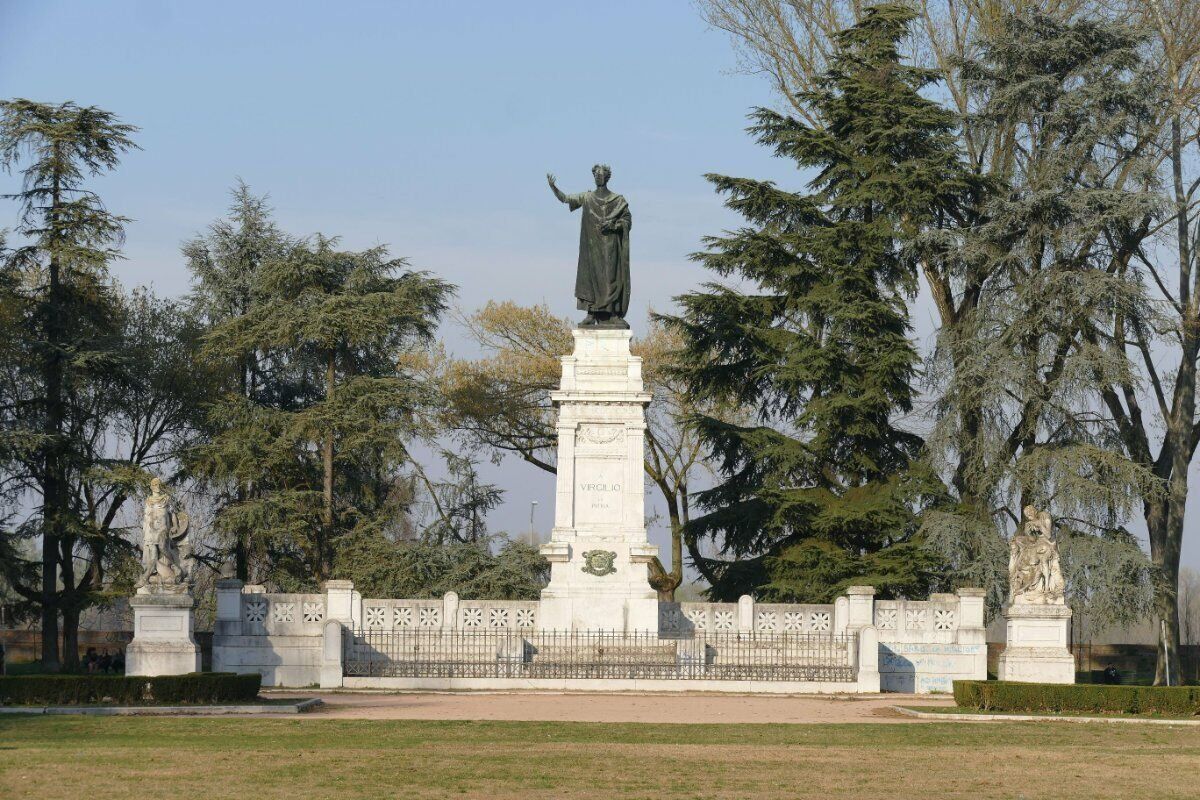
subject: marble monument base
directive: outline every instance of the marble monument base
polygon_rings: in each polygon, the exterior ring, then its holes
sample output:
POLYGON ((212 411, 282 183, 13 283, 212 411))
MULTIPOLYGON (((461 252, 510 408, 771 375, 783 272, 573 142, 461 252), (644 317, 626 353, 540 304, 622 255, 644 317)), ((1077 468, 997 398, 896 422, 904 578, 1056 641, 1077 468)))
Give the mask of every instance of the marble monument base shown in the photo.
POLYGON ((1006 620, 1006 647, 999 659, 998 676, 999 680, 1044 683, 1075 684, 1075 660, 1068 648, 1070 624, 1072 612, 1068 606, 1057 604, 1032 604, 1010 603, 1002 612, 1006 620))
POLYGON ((134 638, 126 648, 126 674, 146 676, 189 674, 201 671, 201 653, 194 636, 194 598, 189 593, 153 593, 136 595, 129 601, 134 613, 134 638))
POLYGON ((580 536, 560 532, 556 540, 542 547, 541 551, 551 563, 552 578, 550 584, 541 594, 538 616, 540 630, 600 631, 657 633, 659 621, 657 592, 648 586, 648 562, 659 553, 656 547, 643 543, 608 540, 586 535, 580 536), (607 574, 585 571, 588 565, 584 555, 596 551, 611 555, 612 572, 607 574))
POLYGON ((649 569, 659 550, 647 540, 645 525, 644 466, 645 408, 652 398, 644 389, 640 358, 630 354, 631 332, 621 329, 591 327, 574 330, 574 353, 563 358, 561 387, 550 395, 558 410, 558 438, 555 519, 550 541, 540 548, 551 565, 550 582, 541 594, 537 625, 541 630, 658 633, 658 593, 649 585, 649 569))

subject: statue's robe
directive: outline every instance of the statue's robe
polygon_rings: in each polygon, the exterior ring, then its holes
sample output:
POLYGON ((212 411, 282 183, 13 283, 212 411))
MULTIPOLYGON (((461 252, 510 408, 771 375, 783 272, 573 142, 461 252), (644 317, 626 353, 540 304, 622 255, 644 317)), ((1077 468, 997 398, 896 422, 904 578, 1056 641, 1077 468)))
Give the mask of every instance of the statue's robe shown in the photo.
POLYGON ((630 293, 630 268, 629 233, 631 226, 631 216, 628 204, 623 196, 613 193, 603 198, 597 197, 595 190, 566 196, 570 211, 583 207, 575 293, 579 308, 590 312, 604 312, 623 318, 628 310, 630 293))

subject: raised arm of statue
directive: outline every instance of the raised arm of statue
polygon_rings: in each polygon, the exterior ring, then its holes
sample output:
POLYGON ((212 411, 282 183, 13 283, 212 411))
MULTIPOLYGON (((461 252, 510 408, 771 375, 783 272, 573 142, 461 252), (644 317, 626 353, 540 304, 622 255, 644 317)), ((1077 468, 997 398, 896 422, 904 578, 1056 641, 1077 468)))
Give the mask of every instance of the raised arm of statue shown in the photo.
POLYGON ((568 197, 556 186, 556 179, 554 175, 550 173, 547 173, 547 177, 548 183, 552 191, 558 200, 563 203, 568 203, 568 197))

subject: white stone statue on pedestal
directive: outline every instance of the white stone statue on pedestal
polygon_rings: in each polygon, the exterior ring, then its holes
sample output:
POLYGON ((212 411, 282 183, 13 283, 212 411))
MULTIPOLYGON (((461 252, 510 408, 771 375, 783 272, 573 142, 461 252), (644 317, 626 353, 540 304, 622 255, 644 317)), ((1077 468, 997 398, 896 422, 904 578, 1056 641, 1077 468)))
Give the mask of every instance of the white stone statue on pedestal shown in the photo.
POLYGON ((189 518, 186 513, 177 509, 172 498, 163 491, 162 480, 156 477, 151 480, 151 493, 144 503, 142 561, 143 571, 136 585, 139 594, 166 593, 186 593, 191 589, 193 562, 192 549, 188 540, 189 518))
POLYGON ((136 585, 137 592, 130 602, 134 612, 134 637, 126 651, 126 673, 130 675, 171 675, 200 672, 200 650, 194 638, 194 599, 191 593, 194 564, 191 545, 188 541, 189 516, 178 509, 158 477, 151 480, 151 492, 144 504, 143 526, 142 573, 136 585))
POLYGON ((1052 536, 1052 521, 1049 513, 1037 511, 1032 505, 1023 509, 1026 520, 1013 536, 1010 545, 1009 575, 1010 579, 1009 603, 1018 604, 1065 604, 1064 594, 1065 586, 1061 570, 1057 541, 1052 536))
POLYGON ((1000 680, 1057 683, 1074 683, 1074 659, 1068 648, 1071 611, 1065 603, 1065 583, 1061 569, 1058 543, 1053 534, 1053 521, 1048 513, 1026 505, 1021 523, 1010 542, 1009 577, 1009 600, 1002 611, 1006 621, 1006 647, 999 660, 998 671, 1000 680))

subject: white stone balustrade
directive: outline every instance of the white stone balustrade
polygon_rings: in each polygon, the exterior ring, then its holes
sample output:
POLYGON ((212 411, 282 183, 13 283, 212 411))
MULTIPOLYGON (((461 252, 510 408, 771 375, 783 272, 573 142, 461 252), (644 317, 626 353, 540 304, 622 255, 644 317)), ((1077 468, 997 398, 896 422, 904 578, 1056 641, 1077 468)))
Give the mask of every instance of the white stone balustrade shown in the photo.
MULTIPOLYGON (((745 595, 736 603, 658 602, 659 631, 665 637, 736 634, 830 636, 851 633, 859 635, 854 659, 858 672, 857 691, 948 691, 954 678, 986 678, 986 645, 984 637, 984 596, 982 590, 963 589, 954 594, 935 594, 928 600, 875 600, 872 587, 853 587, 831 604, 760 603, 745 595)), ((214 669, 262 673, 265 685, 340 685, 341 653, 333 646, 357 630, 380 632, 400 631, 527 632, 539 631, 539 601, 462 600, 453 593, 430 599, 363 599, 348 581, 326 581, 323 594, 279 594, 229 579, 218 581, 214 669)))

